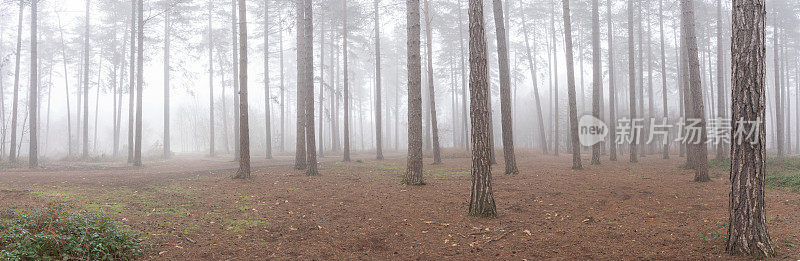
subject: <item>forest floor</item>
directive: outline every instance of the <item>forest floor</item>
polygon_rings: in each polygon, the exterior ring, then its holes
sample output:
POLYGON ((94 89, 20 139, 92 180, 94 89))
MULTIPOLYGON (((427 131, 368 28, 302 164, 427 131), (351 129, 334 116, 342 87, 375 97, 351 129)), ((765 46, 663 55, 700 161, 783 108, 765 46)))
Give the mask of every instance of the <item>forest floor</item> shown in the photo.
MULTIPOLYGON (((389 153, 390 160, 376 161, 368 154, 355 155, 353 162, 343 163, 338 156, 321 157, 320 170, 322 176, 306 177, 303 172, 292 168, 293 155, 283 155, 273 160, 253 159, 254 172, 252 180, 231 180, 238 163, 221 159, 179 157, 166 161, 149 162, 141 169, 118 163, 51 162, 41 170, 3 169, 0 173, 0 209, 34 210, 40 207, 63 204, 73 211, 102 211, 142 237, 149 246, 147 258, 164 260, 185 259, 241 260, 286 259, 318 260, 323 259, 504 259, 508 260, 571 259, 737 259, 724 253, 728 214, 728 173, 720 168, 711 169, 712 182, 692 183, 693 171, 679 168, 683 160, 675 155, 669 161, 652 154, 636 164, 604 161, 601 166, 590 166, 585 153, 585 170, 571 171, 571 156, 556 157, 528 151, 517 152, 520 175, 504 175, 502 164, 494 167, 494 193, 499 216, 493 219, 467 217, 470 182, 470 158, 465 151, 448 150, 443 165, 432 165, 426 158, 424 186, 412 187, 399 184, 405 168, 405 157, 389 153)), ((770 187, 766 195, 769 232, 780 259, 798 259, 800 239, 800 194, 791 189, 770 187)))

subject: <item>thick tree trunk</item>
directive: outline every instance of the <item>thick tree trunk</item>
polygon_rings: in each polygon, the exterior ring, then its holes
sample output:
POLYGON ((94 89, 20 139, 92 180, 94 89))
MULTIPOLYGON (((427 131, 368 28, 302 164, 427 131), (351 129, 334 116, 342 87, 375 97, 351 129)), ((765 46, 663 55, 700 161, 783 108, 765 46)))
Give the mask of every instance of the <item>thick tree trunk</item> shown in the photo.
POLYGON ((343 103, 344 119, 343 126, 344 124, 343 137, 343 161, 347 162, 351 160, 350 155, 350 106, 348 72, 348 47, 347 36, 348 32, 347 23, 347 4, 346 0, 342 0, 343 6, 343 17, 342 40, 343 72, 342 71, 343 78, 343 103))
MULTIPOLYGON (((599 17, 599 0, 592 0, 592 55, 593 67, 592 108, 592 113, 594 117, 601 118, 601 112, 600 114, 602 95, 602 80, 601 61, 599 17)), ((600 165, 601 144, 599 143, 592 146, 592 154, 591 165, 600 165)))
POLYGON ((471 190, 469 215, 483 217, 497 217, 497 212, 492 189, 492 178, 490 158, 491 152, 489 131, 490 125, 489 117, 490 109, 488 104, 489 92, 487 51, 482 0, 469 0, 469 29, 470 35, 469 39, 470 53, 470 104, 472 128, 472 146, 471 190))
POLYGON ((438 117, 436 109, 435 96, 433 65, 431 23, 429 0, 424 0, 425 10, 426 35, 427 73, 428 89, 428 98, 429 106, 428 110, 430 113, 430 124, 432 132, 432 140, 434 163, 435 165, 441 163, 441 152, 439 138, 438 117))
POLYGON ((303 81, 305 76, 302 74, 306 73, 301 60, 304 50, 301 48, 305 39, 301 30, 304 25, 301 15, 304 15, 303 5, 305 0, 297 0, 297 28, 296 45, 297 66, 296 99, 296 133, 295 166, 294 164, 295 169, 302 170, 307 168, 306 143, 306 134, 305 121, 306 112, 305 95, 313 95, 313 90, 310 94, 306 94, 306 89, 303 81))
POLYGON ((731 121, 743 120, 755 123, 760 126, 742 126, 734 123, 732 133, 736 134, 750 130, 754 127, 759 131, 752 137, 745 135, 733 135, 731 154, 731 170, 730 175, 731 187, 729 209, 729 220, 726 250, 730 254, 754 257, 770 257, 774 255, 774 250, 766 227, 765 192, 766 161, 767 159, 765 118, 766 62, 765 41, 766 13, 764 0, 734 0, 732 14, 732 112, 731 121))
MULTIPOLYGON (((617 125, 616 116, 616 93, 614 76, 615 76, 614 64, 613 45, 613 23, 612 0, 607 0, 607 22, 608 56, 608 64, 609 86, 609 123, 613 125, 617 125)), ((616 127, 610 127, 610 134, 611 140, 608 142, 609 146, 609 161, 617 161, 617 142, 613 139, 616 139, 616 127)))
POLYGON ((403 183, 409 185, 424 185, 423 175, 422 128, 422 106, 421 83, 420 30, 419 0, 406 0, 407 39, 408 93, 408 143, 407 166, 406 172, 403 178, 403 183))
POLYGON ((24 6, 23 1, 20 0, 19 6, 17 38, 15 68, 14 85, 12 105, 12 113, 11 128, 10 145, 9 160, 13 163, 17 163, 17 124, 18 118, 19 82, 20 74, 19 76, 20 67, 22 35, 22 26, 24 6))
POLYGON ((30 68, 30 85, 29 108, 30 112, 29 129, 30 133, 29 150, 29 167, 34 168, 38 167, 38 100, 39 96, 38 77, 38 56, 37 27, 37 1, 31 1, 30 48, 31 53, 30 68))
MULTIPOLYGON (((241 54, 238 61, 240 69, 238 77, 241 85, 238 94, 240 103, 237 116, 239 120, 238 147, 239 168, 234 178, 243 179, 248 179, 251 177, 250 160, 249 126, 248 91, 247 85, 248 81, 247 52, 247 31, 246 4, 245 0, 238 0, 238 9, 240 21, 238 24, 238 33, 240 34, 239 45, 241 54)), ((311 135, 313 137, 313 131, 311 135)))
POLYGON ((689 0, 681 0, 682 22, 682 34, 684 46, 687 50, 689 83, 691 90, 691 96, 693 111, 693 117, 700 122, 698 123, 699 131, 699 142, 694 147, 695 152, 692 153, 695 160, 694 164, 695 172, 695 176, 694 180, 700 182, 709 181, 707 161, 707 151, 706 142, 707 136, 704 104, 701 83, 701 77, 699 69, 699 64, 695 32, 694 11, 693 3, 689 0))
POLYGON ((629 80, 628 78, 629 86, 629 112, 631 121, 631 129, 632 141, 629 145, 630 151, 630 162, 634 163, 638 162, 637 155, 637 141, 639 138, 640 133, 634 126, 633 120, 637 118, 636 87, 636 76, 634 50, 634 0, 628 0, 628 52, 628 72, 629 80))
POLYGON ((572 170, 578 170, 582 168, 580 153, 581 146, 579 142, 576 98, 574 76, 573 55, 573 51, 570 16, 569 0, 562 0, 564 21, 565 45, 567 69, 568 95, 571 144, 573 157, 573 163, 572 170))
POLYGON ((508 49, 504 21, 503 7, 501 0, 493 0, 494 17, 495 23, 499 61, 500 84, 501 100, 501 117, 502 133, 505 167, 505 174, 518 174, 519 172, 516 165, 514 152, 513 125, 511 111, 510 69, 509 66, 508 49))
MULTIPOLYGON (((304 89, 303 94, 304 100, 297 100, 305 103, 303 128, 305 129, 306 161, 306 176, 312 176, 319 175, 317 167, 315 131, 314 104, 314 84, 313 41, 313 23, 312 0, 299 0, 298 3, 298 59, 298 89, 304 89)), ((244 0, 240 0, 243 4, 244 0)))

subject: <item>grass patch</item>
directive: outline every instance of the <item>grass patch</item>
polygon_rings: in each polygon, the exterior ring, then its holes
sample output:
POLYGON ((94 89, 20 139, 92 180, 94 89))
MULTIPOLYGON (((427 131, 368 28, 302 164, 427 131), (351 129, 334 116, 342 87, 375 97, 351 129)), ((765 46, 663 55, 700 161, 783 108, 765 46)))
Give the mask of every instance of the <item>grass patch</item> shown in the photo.
POLYGON ((140 241, 135 234, 123 230, 116 222, 101 214, 89 212, 81 213, 69 213, 60 208, 48 208, 28 213, 11 210, 5 210, 0 215, 0 259, 8 260, 132 260, 144 254, 144 248, 140 241))
MULTIPOLYGON (((800 192, 800 157, 796 156, 795 157, 775 158, 768 158, 766 164, 766 172, 767 170, 766 181, 767 185, 773 187, 785 188, 796 192, 800 192)), ((726 159, 722 160, 713 160, 709 161, 709 167, 715 169, 726 171, 730 171, 730 159, 726 159)))

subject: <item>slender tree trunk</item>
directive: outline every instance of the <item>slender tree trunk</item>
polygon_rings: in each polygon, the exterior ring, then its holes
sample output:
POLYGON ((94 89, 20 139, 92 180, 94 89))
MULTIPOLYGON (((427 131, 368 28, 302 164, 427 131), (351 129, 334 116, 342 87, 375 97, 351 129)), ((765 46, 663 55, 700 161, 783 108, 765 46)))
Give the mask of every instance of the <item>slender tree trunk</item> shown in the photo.
POLYGON ((240 83, 239 64, 240 51, 237 43, 238 43, 237 25, 239 22, 237 15, 237 0, 231 0, 231 18, 232 50, 233 84, 234 112, 234 161, 240 161, 240 156, 241 134, 240 130, 241 126, 240 119, 240 106, 241 102, 240 95, 240 83))
MULTIPOLYGON (((608 56, 608 64, 609 86, 609 122, 615 126, 617 122, 616 117, 616 90, 614 77, 615 75, 614 62, 613 31, 613 23, 612 0, 607 0, 607 22, 608 56)), ((609 161, 617 161, 617 143, 613 139, 609 143, 609 161)), ((610 130, 610 137, 616 138, 616 128, 612 127, 610 130)))
POLYGON ((163 158, 166 159, 170 158, 171 154, 170 141, 170 63, 170 36, 171 32, 170 23, 170 7, 167 8, 164 13, 164 59, 163 63, 164 83, 164 101, 163 146, 163 158))
POLYGON ((134 126, 134 113, 136 106, 134 102, 134 97, 136 92, 133 87, 136 86, 136 71, 138 67, 138 62, 136 58, 136 44, 138 40, 140 45, 142 45, 141 39, 137 39, 137 30, 136 26, 137 22, 137 0, 131 0, 131 7, 132 13, 131 17, 130 32, 131 39, 130 48, 130 81, 129 86, 128 135, 128 163, 134 163, 134 154, 135 149, 134 140, 135 133, 134 126))
POLYGON ((209 89, 209 127, 210 131, 209 136, 209 157, 216 157, 215 140, 215 121, 214 90, 214 81, 213 74, 214 76, 213 57, 214 40, 213 31, 212 17, 213 7, 213 1, 209 0, 208 5, 208 37, 209 41, 208 46, 208 59, 209 89))
POLYGON ((37 7, 37 1, 31 1, 31 12, 30 47, 31 51, 30 70, 30 87, 29 106, 30 114, 29 127, 30 131, 29 152, 29 168, 38 168, 38 105, 39 92, 38 81, 38 62, 37 19, 38 12, 37 7))
POLYGON ((470 35, 469 39, 470 53, 470 104, 472 128, 472 146, 471 190, 469 215, 483 217, 497 217, 497 212, 492 189, 492 178, 490 157, 491 153, 489 130, 490 126, 489 116, 490 110, 488 103, 489 95, 489 89, 487 51, 487 45, 483 15, 483 0, 469 0, 469 29, 470 35))
MULTIPOLYGON (((100 91, 102 78, 102 70, 103 66, 102 65, 103 59, 100 59, 98 65, 97 84, 96 88, 95 107, 95 112, 94 114, 95 118, 93 126, 93 137, 92 141, 93 146, 92 151, 97 154, 97 134, 98 124, 99 98, 100 91)), ((101 48, 101 54, 105 51, 101 48)))
POLYGON ((538 122, 539 132, 540 146, 543 154, 547 154, 548 150, 545 127, 544 126, 544 120, 542 114, 542 109, 539 92, 537 76, 537 66, 535 54, 537 54, 535 42, 534 45, 534 50, 532 54, 531 49, 531 45, 530 45, 528 29, 526 19, 523 12, 522 20, 523 32, 525 39, 526 48, 531 77, 533 84, 533 93, 536 105, 536 118, 538 122))
POLYGON ((684 46, 687 50, 688 58, 689 81, 691 88, 691 92, 692 106, 694 111, 693 115, 699 122, 698 126, 700 134, 698 145, 694 146, 695 151, 693 156, 696 157, 694 166, 695 170, 695 176, 694 180, 701 182, 709 181, 707 162, 707 153, 706 140, 707 138, 702 89, 700 79, 699 64, 695 31, 694 7, 692 2, 688 0, 681 0, 683 36, 684 46))
POLYGON ((441 152, 439 139, 438 116, 436 111, 435 94, 433 70, 433 65, 431 25, 431 20, 428 0, 424 0, 425 10, 426 38, 427 70, 428 92, 429 96, 428 98, 429 106, 428 110, 430 113, 430 123, 432 134, 432 140, 434 164, 438 164, 441 163, 441 152))
POLYGON ((376 92, 375 95, 376 99, 375 108, 375 122, 376 130, 375 128, 376 138, 375 140, 376 144, 376 158, 380 160, 384 158, 383 154, 382 125, 381 89, 381 61, 380 38, 380 19, 379 0, 374 0, 375 24, 376 68, 376 75, 375 88, 376 92))
POLYGON ((306 153, 311 153, 306 151, 306 134, 305 121, 306 112, 305 95, 313 95, 313 90, 310 94, 306 94, 306 88, 303 82, 305 76, 304 65, 300 59, 304 56, 302 46, 304 39, 303 33, 300 28, 303 27, 303 19, 300 15, 304 15, 303 5, 305 0, 297 0, 297 25, 298 29, 296 42, 297 46, 297 76, 296 99, 296 103, 297 107, 296 112, 296 132, 295 169, 302 170, 307 168, 306 153))
MULTIPOLYGON (((4 80, 3 75, 5 74, 0 73, 0 161, 2 161, 5 153, 6 127, 6 119, 5 114, 7 113, 5 107, 5 91, 4 80)), ((0 45, 1 47, 4 43, 2 34, 3 35, 5 30, 4 26, 0 25, 0 45)), ((58 17, 59 27, 59 31, 62 32, 60 21, 60 16, 58 17)), ((62 38, 62 54, 63 52, 63 36, 62 38)), ((66 96, 68 101, 69 94, 68 91, 66 96)), ((70 123, 68 120, 68 126, 70 123)), ((69 110, 66 111, 69 112, 69 110)))
MULTIPOLYGON (((725 81, 723 56, 724 50, 722 38, 722 4, 721 0, 717 0, 717 26, 716 30, 717 42, 717 96, 718 100, 717 105, 717 118, 720 119, 726 118, 725 99, 725 88, 723 82, 725 81)), ((717 160, 724 159, 729 151, 725 142, 720 142, 717 144, 717 151, 716 156, 717 160)))
POLYGON ((573 58, 573 50, 571 29, 569 0, 562 0, 564 21, 565 44, 567 67, 567 74, 569 106, 569 118, 573 160, 572 170, 578 170, 582 168, 580 153, 581 146, 579 142, 577 110, 575 88, 573 58))
POLYGON ((10 139, 10 145, 9 160, 13 163, 17 163, 17 131, 19 91, 19 75, 20 67, 22 35, 22 26, 24 6, 23 1, 20 0, 19 6, 17 39, 15 65, 14 88, 13 92, 12 109, 11 134, 10 139))
POLYGON ((269 159, 273 158, 272 151, 272 141, 271 120, 270 87, 269 60, 269 16, 269 0, 264 0, 264 20, 263 24, 264 50, 264 72, 265 110, 265 147, 266 158, 269 159))
MULTIPOLYGON (((66 47, 63 35, 63 28, 61 22, 60 15, 58 15, 58 22, 61 45, 62 62, 64 71, 65 89, 65 95, 67 122, 67 127, 68 137, 67 141, 68 147, 68 156, 72 156, 73 152, 72 137, 72 126, 70 102, 69 95, 70 97, 69 86, 68 76, 67 66, 66 47)), ((4 101, 0 100, 0 105, 3 109, 2 117, 3 125, 3 132, 2 147, 4 147, 0 151, 4 151, 5 137, 5 110, 4 101)), ((0 93, 4 93, 4 90, 0 90, 0 93)), ((4 153, 0 152, 0 156, 4 153)))
POLYGON ((344 120, 343 147, 343 161, 350 162, 350 106, 348 74, 348 45, 347 38, 348 34, 347 21, 347 0, 342 0, 343 8, 342 44, 343 66, 343 101, 344 120))
POLYGON ((462 111, 464 111, 462 116, 463 140, 463 147, 469 150, 470 146, 470 142, 469 139, 470 135, 470 131, 468 127, 468 118, 470 113, 467 109, 467 78, 465 61, 464 52, 465 54, 464 45, 463 29, 462 6, 462 0, 458 0, 458 21, 460 56, 459 60, 460 64, 461 75, 462 101, 462 111))
POLYGON ((137 32, 138 41, 137 52, 137 81, 136 121, 134 161, 134 166, 142 166, 142 104, 143 74, 143 61, 144 57, 143 46, 144 33, 143 4, 143 0, 138 0, 137 17, 138 15, 137 32))
MULTIPOLYGON (((239 43, 241 54, 238 61, 240 69, 238 77, 241 87, 235 95, 239 95, 239 108, 237 116, 239 125, 238 130, 238 148, 237 152, 239 163, 239 168, 234 178, 239 179, 249 179, 251 176, 249 131, 248 86, 247 47, 247 31, 246 4, 245 0, 238 0, 238 10, 239 14, 238 31, 240 35, 239 43)), ((313 130, 311 134, 313 141, 313 130)))
POLYGON ((83 125, 83 146, 82 157, 84 160, 89 158, 89 133, 88 129, 89 124, 88 117, 89 104, 88 100, 89 96, 89 90, 90 52, 89 40, 90 36, 90 5, 91 1, 87 0, 86 5, 85 26, 83 54, 84 58, 83 64, 84 68, 83 75, 83 125))
POLYGON ((516 165, 514 152, 513 131, 513 124, 511 116, 511 101, 510 78, 510 73, 508 53, 508 49, 506 37, 502 2, 499 0, 493 0, 494 17, 495 23, 499 61, 500 84, 501 100, 501 116, 502 134, 506 174, 518 174, 519 172, 516 165))
POLYGON ((424 185, 423 175, 422 128, 422 106, 421 83, 420 27, 419 0, 406 0, 407 41, 408 91, 408 146, 407 167, 406 172, 403 178, 403 183, 407 185, 424 185))
POLYGON ((777 155, 780 159, 784 157, 784 130, 782 104, 782 94, 780 68, 779 41, 780 29, 778 23, 779 19, 775 19, 773 38, 774 62, 774 70, 775 78, 774 76, 776 118, 777 146, 777 155))
POLYGON ((639 131, 633 126, 635 122, 633 120, 637 118, 636 109, 636 76, 634 50, 634 0, 628 0, 628 53, 629 67, 628 65, 629 87, 630 107, 629 112, 631 121, 632 141, 629 145, 630 151, 630 162, 634 163, 638 162, 637 155, 637 141, 639 138, 639 131))
MULTIPOLYGON (((666 68, 665 48, 664 39, 663 12, 663 0, 659 0, 659 23, 660 41, 661 63, 662 89, 662 99, 663 115, 664 121, 668 121, 669 117, 668 110, 668 100, 666 68)), ((669 159, 669 135, 668 131, 663 144, 663 159, 669 159)))
MULTIPOLYGON (((602 78, 600 41, 599 12, 599 0, 592 0, 592 50, 593 72, 593 76, 592 81, 593 85, 592 90, 593 94, 592 111, 593 116, 597 118, 601 118, 601 100, 603 99, 602 94, 602 78)), ((591 165, 600 165, 601 144, 599 143, 592 146, 592 154, 591 165)))
POLYGON ((553 92, 553 98, 554 102, 553 109, 553 113, 554 121, 553 126, 554 130, 553 137, 553 145, 554 155, 557 156, 559 155, 559 151, 560 143, 559 139, 560 135, 559 126, 559 118, 560 114, 559 107, 559 100, 558 96, 559 92, 558 75, 557 38, 557 34, 555 28, 555 18, 556 14, 555 7, 554 0, 551 10, 551 30, 553 39, 552 43, 553 43, 552 49, 553 55, 553 75, 554 79, 553 92))
POLYGON ((280 151, 285 151, 285 129, 286 115, 285 111, 286 107, 285 93, 284 66, 284 57, 283 42, 282 38, 283 34, 283 28, 281 22, 279 33, 279 51, 280 83, 280 105, 281 103, 280 111, 281 117, 280 130, 280 151))
POLYGON ((319 104, 320 102, 319 111, 319 130, 318 132, 319 136, 317 142, 319 145, 318 149, 319 157, 324 157, 324 122, 325 124, 324 115, 324 90, 325 86, 324 77, 324 73, 325 41, 325 33, 324 22, 325 20, 323 15, 320 20, 321 25, 320 28, 320 37, 318 37, 320 40, 320 61, 319 68, 320 72, 319 83, 320 88, 319 97, 319 104))
POLYGON ((767 157, 765 119, 766 62, 765 41, 766 13, 764 0, 733 0, 732 21, 732 112, 731 121, 743 120, 757 123, 758 127, 750 126, 745 127, 733 123, 733 133, 747 132, 750 128, 755 127, 758 131, 752 138, 741 135, 733 135, 731 154, 732 165, 730 175, 731 187, 729 209, 729 220, 726 250, 730 254, 754 257, 770 257, 774 255, 774 250, 766 227, 765 192, 766 161, 767 157))

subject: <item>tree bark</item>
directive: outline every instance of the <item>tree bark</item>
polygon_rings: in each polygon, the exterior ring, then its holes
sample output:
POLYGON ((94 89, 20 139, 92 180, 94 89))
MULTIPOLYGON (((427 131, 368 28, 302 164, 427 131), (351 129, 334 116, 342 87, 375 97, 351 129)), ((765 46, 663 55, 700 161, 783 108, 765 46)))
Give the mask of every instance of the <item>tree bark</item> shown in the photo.
MULTIPOLYGON (((305 103, 303 128, 305 129, 306 142, 306 176, 314 176, 319 175, 317 168, 315 131, 314 102, 314 84, 313 41, 313 23, 312 0, 298 0, 298 61, 298 89, 304 89, 303 93, 304 103, 305 103)), ((245 0, 239 0, 243 3, 245 0)))
MULTIPOLYGON (((238 150, 239 168, 234 178, 241 179, 248 179, 251 177, 250 156, 248 105, 248 89, 247 85, 248 81, 247 52, 247 35, 246 0, 238 0, 238 9, 239 15, 238 32, 240 36, 238 44, 241 54, 238 61, 240 69, 238 77, 241 85, 238 93, 239 97, 238 123, 240 124, 238 128, 238 150)), ((313 131, 311 135, 313 137, 313 131)))
POLYGON ((707 161, 707 151, 706 142, 707 138, 705 114, 701 82, 701 77, 699 69, 699 65, 697 45, 695 33, 694 10, 693 3, 689 0, 681 0, 682 22, 682 35, 684 46, 687 49, 689 85, 691 89, 690 95, 692 101, 693 117, 699 120, 699 142, 693 147, 695 151, 693 152, 695 175, 694 180, 700 182, 709 181, 707 161))
POLYGON ((567 69, 567 73, 569 108, 569 118, 573 160, 572 170, 578 170, 582 168, 580 153, 581 146, 579 142, 576 97, 575 89, 572 42, 569 0, 562 0, 564 21, 565 43, 567 69))
MULTIPOLYGON (((613 25, 612 0, 607 0, 607 22, 608 54, 608 64, 609 86, 609 123, 613 126, 617 125, 616 114, 616 90, 614 77, 615 75, 614 65, 613 30, 613 25)), ((611 140, 608 142, 609 146, 609 161, 617 161, 617 142, 613 139, 616 139, 616 127, 610 127, 610 134, 611 140)))
MULTIPOLYGON (((723 56, 724 52, 722 32, 722 4, 721 0, 717 0, 717 26, 716 30, 717 44, 717 97, 717 119, 722 119, 726 118, 725 98, 726 98, 724 85, 725 77, 724 61, 723 56)), ((729 153, 726 142, 720 142, 717 144, 716 159, 721 160, 725 158, 727 153, 729 153)))
POLYGON ((497 217, 497 212, 492 189, 492 178, 490 157, 491 153, 489 130, 490 126, 489 115, 490 111, 488 103, 489 93, 487 50, 484 21, 483 0, 469 0, 469 29, 470 35, 469 39, 470 53, 470 102, 472 129, 472 149, 471 190, 469 215, 483 217, 497 217))
POLYGON ((240 146, 242 137, 240 131, 241 125, 240 118, 241 110, 240 87, 240 76, 238 63, 239 63, 240 52, 238 45, 237 25, 239 22, 237 15, 237 0, 231 0, 231 16, 232 52, 233 82, 234 113, 234 161, 240 161, 241 153, 240 155, 241 150, 240 146))
POLYGON ((406 172, 403 178, 403 183, 407 185, 424 185, 423 175, 422 148, 422 106, 421 83, 420 31, 420 27, 419 0, 406 0, 407 39, 408 93, 408 146, 407 167, 406 172))
POLYGON ((732 133, 747 132, 750 127, 756 127, 758 131, 753 138, 747 139, 746 135, 733 135, 731 154, 731 170, 730 175, 731 187, 729 209, 729 221, 726 251, 731 254, 760 258, 774 256, 774 250, 766 227, 765 194, 766 158, 767 160, 765 115, 766 87, 766 46, 765 41, 766 13, 764 0, 734 0, 732 14, 732 113, 731 120, 735 122, 740 120, 756 122, 759 126, 742 126, 734 123, 732 133))
POLYGON ((348 72, 348 45, 347 38, 348 34, 347 23, 347 4, 346 0, 342 0, 343 8, 342 44, 343 68, 343 109, 344 113, 343 142, 343 161, 348 162, 351 160, 350 155, 350 107, 348 72))
POLYGON ((506 29, 504 23, 504 17, 502 2, 499 0, 493 0, 494 17, 495 23, 499 64, 500 81, 501 103, 501 119, 503 146, 505 165, 505 174, 518 174, 519 172, 516 165, 514 152, 513 125, 511 111, 510 68, 508 54, 508 49, 506 35, 506 29))
MULTIPOLYGON (((664 37, 663 14, 663 0, 659 0, 659 22, 661 62, 662 89, 662 98, 663 116, 664 120, 668 122, 669 117, 668 112, 668 98, 666 72, 666 65, 665 50, 664 37)), ((669 159, 669 136, 667 132, 666 140, 663 144, 662 159, 669 159)))

